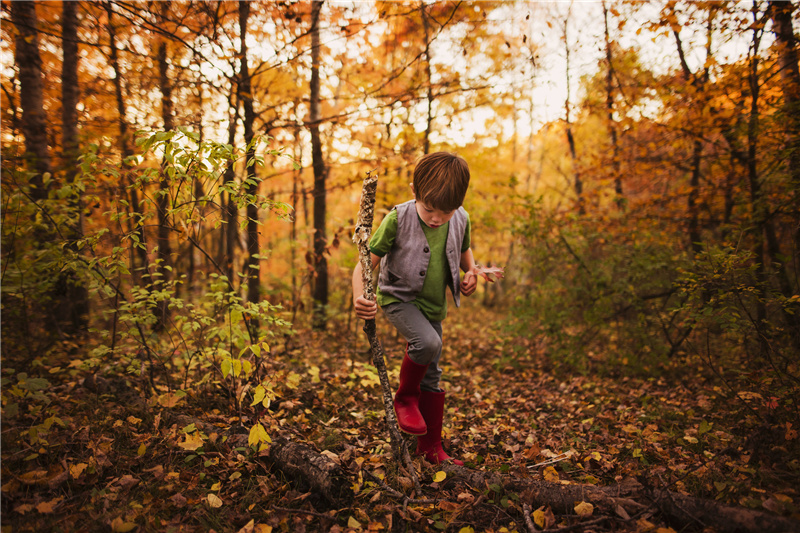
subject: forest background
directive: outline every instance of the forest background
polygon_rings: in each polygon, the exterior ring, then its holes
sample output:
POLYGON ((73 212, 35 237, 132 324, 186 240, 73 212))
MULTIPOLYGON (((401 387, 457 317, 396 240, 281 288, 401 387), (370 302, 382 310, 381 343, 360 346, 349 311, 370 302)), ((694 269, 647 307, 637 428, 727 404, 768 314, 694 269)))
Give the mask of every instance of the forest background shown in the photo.
MULTIPOLYGON (((686 493, 785 515, 797 515, 800 337, 800 84, 795 33, 797 14, 792 2, 54 2, 2 2, 2 525, 36 529, 63 520, 79 529, 104 524, 118 530, 181 527, 367 528, 398 526, 399 518, 439 529, 523 527, 519 498, 486 498, 500 511, 378 509, 374 483, 356 482, 357 503, 328 521, 279 475, 257 466, 275 437, 288 433, 347 464, 390 470, 375 371, 352 310, 350 279, 357 251, 350 242, 364 176, 373 169, 379 178, 376 219, 409 196, 414 160, 434 150, 456 151, 469 162, 473 178, 465 204, 473 224, 473 248, 480 263, 506 267, 505 279, 481 286, 464 310, 450 312, 446 357, 452 398, 447 442, 474 468, 506 470, 567 453, 547 475, 596 484, 613 483, 655 467, 659 482, 686 493)), ((402 351, 400 338, 378 321, 390 353, 402 351)))

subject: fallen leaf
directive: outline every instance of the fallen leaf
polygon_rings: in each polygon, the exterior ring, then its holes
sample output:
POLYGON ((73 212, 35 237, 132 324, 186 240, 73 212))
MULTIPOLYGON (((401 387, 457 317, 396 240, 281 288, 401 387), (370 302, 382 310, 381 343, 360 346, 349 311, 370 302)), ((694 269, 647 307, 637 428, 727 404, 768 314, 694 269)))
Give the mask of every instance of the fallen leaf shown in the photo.
POLYGON ((222 506, 223 505, 223 501, 216 495, 212 493, 211 493, 207 495, 207 500, 209 504, 212 508, 218 508, 222 506))
POLYGON ((354 518, 354 517, 350 516, 348 520, 348 526, 349 528, 360 529, 361 525, 359 521, 354 518))
POLYGON ((178 390, 178 391, 166 393, 158 397, 158 401, 161 406, 169 408, 174 407, 187 395, 184 391, 178 390))
POLYGON ((583 517, 587 517, 592 515, 593 511, 593 504, 583 501, 575 505, 574 509, 577 515, 583 517))
POLYGON ((131 488, 138 484, 140 480, 130 475, 125 475, 120 478, 119 483, 122 488, 127 490, 131 488))
POLYGON ((434 475, 433 480, 435 482, 441 482, 445 480, 447 475, 444 471, 439 471, 434 475))
POLYGON ((558 482, 560 478, 558 472, 553 466, 549 466, 544 469, 543 473, 543 477, 545 481, 552 482, 558 482))
POLYGON ((48 474, 46 470, 37 469, 25 473, 19 476, 20 480, 21 480, 26 484, 35 484, 46 479, 48 474))
POLYGON ((113 532, 118 533, 126 533, 131 531, 137 527, 136 523, 130 522, 126 522, 120 517, 116 517, 111 523, 111 527, 113 532))
POLYGON ((255 524, 254 519, 251 519, 248 523, 239 530, 238 529, 238 533, 253 533, 255 528, 255 524))
POLYGON ((465 493, 460 493, 457 498, 458 501, 463 503, 466 504, 471 504, 475 499, 474 495, 470 493, 464 492, 465 493))
POLYGON ((535 509, 532 514, 534 522, 538 527, 544 529, 546 519, 545 514, 543 508, 535 509))
POLYGON ((186 435, 186 440, 183 442, 178 444, 178 446, 185 450, 190 451, 194 451, 203 446, 203 442, 202 438, 196 431, 195 433, 186 435))
POLYGON ((186 506, 187 504, 187 500, 181 493, 177 493, 173 495, 173 496, 169 498, 170 500, 176 507, 181 508, 186 506))
POLYGON ((54 499, 47 502, 43 502, 36 505, 36 509, 39 513, 44 514, 49 514, 53 512, 55 508, 63 499, 63 497, 58 497, 54 499))
POLYGON ((14 511, 20 514, 24 514, 32 510, 33 510, 34 506, 31 504, 21 504, 14 508, 14 511))
POLYGON ((69 466, 69 470, 71 475, 74 479, 78 479, 88 466, 86 463, 80 463, 69 466))

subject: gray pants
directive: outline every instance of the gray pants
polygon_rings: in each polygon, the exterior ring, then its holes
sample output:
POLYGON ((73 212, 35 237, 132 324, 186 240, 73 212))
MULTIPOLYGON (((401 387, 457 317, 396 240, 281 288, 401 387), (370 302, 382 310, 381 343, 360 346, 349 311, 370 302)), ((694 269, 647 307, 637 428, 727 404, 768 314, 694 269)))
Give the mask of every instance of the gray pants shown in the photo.
POLYGON ((414 362, 421 365, 429 365, 420 385, 421 389, 436 392, 440 392, 439 383, 442 372, 439 363, 442 351, 442 326, 440 321, 429 321, 419 309, 411 303, 398 302, 387 305, 382 309, 388 319, 408 342, 408 356, 414 362))

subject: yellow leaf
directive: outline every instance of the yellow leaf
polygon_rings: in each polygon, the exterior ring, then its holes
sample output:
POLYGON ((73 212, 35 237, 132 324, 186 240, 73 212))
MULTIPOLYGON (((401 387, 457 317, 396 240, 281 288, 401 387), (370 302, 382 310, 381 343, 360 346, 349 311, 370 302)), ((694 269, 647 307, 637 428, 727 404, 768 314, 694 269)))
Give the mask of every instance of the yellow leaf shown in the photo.
POLYGON ((132 416, 128 416, 127 419, 126 419, 129 424, 134 425, 134 426, 139 424, 142 420, 142 419, 132 416))
POLYGON ((136 523, 129 522, 125 522, 121 517, 117 517, 112 521, 111 526, 113 532, 118 533, 126 533, 131 531, 137 527, 136 523))
POLYGON ((146 453, 147 447, 143 442, 139 447, 137 451, 137 455, 140 457, 144 455, 146 453))
POLYGON ((577 515, 583 517, 587 517, 592 515, 593 511, 593 504, 583 501, 575 505, 574 509, 577 515))
POLYGON ((25 473, 20 476, 20 479, 26 484, 34 484, 43 480, 46 479, 47 475, 48 474, 46 470, 37 469, 25 473))
POLYGON ((262 402, 266 395, 266 390, 262 385, 258 385, 255 390, 254 395, 254 399, 250 406, 254 406, 262 402))
POLYGON ((194 432, 196 433, 186 435, 186 439, 184 442, 177 444, 183 449, 189 451, 194 451, 203 446, 203 441, 201 437, 198 432, 194 432))
POLYGON ((216 495, 210 492, 207 496, 207 500, 209 504, 212 508, 218 508, 222 506, 223 505, 223 501, 216 495))
POLYGON ((86 463, 79 463, 75 465, 70 465, 69 468, 70 473, 74 479, 78 479, 80 476, 88 466, 86 463))
POLYGON ((475 533, 475 529, 470 526, 466 526, 461 528, 458 533, 475 533))
POLYGON ((255 524, 254 519, 251 519, 247 524, 240 529, 237 533, 253 533, 255 528, 255 524))
POLYGON ((30 504, 21 504, 14 508, 14 511, 20 514, 24 514, 32 510, 34 505, 30 504))
POLYGON ((350 528, 359 529, 362 527, 361 526, 360 522, 353 517, 351 515, 348 520, 348 527, 350 528))
POLYGON ((434 482, 440 482, 445 480, 446 478, 446 474, 444 471, 440 471, 435 474, 433 478, 434 482))
POLYGON ((286 378, 285 383, 288 388, 293 390, 297 388, 302 381, 302 377, 298 374, 294 372, 290 372, 290 373, 286 378))
POLYGON ((545 468, 543 474, 544 480, 550 482, 558 482, 560 478, 556 470, 553 466, 549 466, 545 468))
POLYGON ((248 438, 248 444, 251 446, 257 445, 263 443, 267 443, 272 442, 270 438, 262 424, 258 423, 251 428, 248 438))
POLYGON ((168 408, 175 407, 187 394, 179 389, 178 391, 166 393, 159 396, 158 400, 159 404, 163 406, 168 408))
POLYGON ((59 497, 47 502, 43 502, 36 505, 36 509, 39 513, 46 514, 52 513, 57 505, 63 500, 63 497, 59 497))
POLYGON ((534 522, 538 527, 543 529, 545 526, 545 514, 542 508, 540 508, 532 512, 534 522))
POLYGON ((271 533, 273 528, 269 525, 263 524, 256 524, 254 531, 254 533, 271 533))

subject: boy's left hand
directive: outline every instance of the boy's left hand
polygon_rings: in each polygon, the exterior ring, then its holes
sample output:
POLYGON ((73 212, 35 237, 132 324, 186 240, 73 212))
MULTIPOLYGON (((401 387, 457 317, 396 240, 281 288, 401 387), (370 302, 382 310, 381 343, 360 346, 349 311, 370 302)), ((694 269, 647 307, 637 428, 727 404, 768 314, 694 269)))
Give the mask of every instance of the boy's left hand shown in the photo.
POLYGON ((465 296, 469 296, 475 292, 478 283, 477 276, 471 269, 470 271, 466 272, 460 286, 461 293, 465 295, 465 296))

